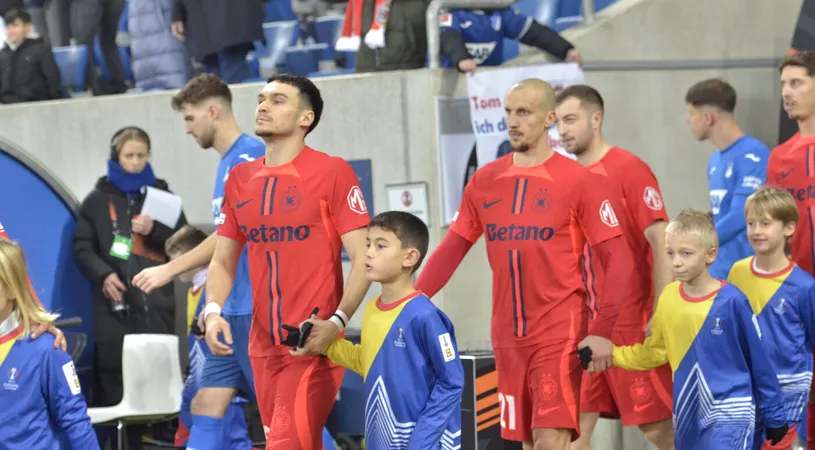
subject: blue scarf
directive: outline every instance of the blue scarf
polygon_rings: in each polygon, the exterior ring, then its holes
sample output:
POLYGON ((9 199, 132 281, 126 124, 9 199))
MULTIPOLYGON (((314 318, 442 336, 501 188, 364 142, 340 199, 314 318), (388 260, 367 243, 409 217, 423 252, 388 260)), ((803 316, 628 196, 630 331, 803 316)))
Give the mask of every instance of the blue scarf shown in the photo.
POLYGON ((108 159, 108 170, 107 179, 119 190, 131 196, 138 194, 142 187, 154 185, 156 181, 155 176, 149 163, 145 167, 140 173, 130 173, 124 170, 119 163, 108 159))

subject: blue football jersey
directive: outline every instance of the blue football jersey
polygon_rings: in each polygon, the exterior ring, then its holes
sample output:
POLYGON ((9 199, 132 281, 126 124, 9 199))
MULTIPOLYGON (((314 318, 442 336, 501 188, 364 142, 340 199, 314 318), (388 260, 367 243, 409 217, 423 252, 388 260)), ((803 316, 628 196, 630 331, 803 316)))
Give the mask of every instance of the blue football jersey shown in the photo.
POLYGON ((747 239, 744 206, 747 197, 763 186, 766 180, 766 172, 769 155, 769 150, 766 145, 751 136, 743 136, 725 149, 714 153, 709 160, 708 169, 709 193, 713 217, 719 237, 719 254, 710 269, 711 275, 719 279, 726 279, 731 268, 735 262, 752 255, 754 253, 747 239))
MULTIPOLYGON (((224 188, 230 172, 235 166, 243 162, 252 161, 265 155, 265 147, 264 143, 243 133, 233 144, 231 148, 224 154, 220 161, 217 172, 212 204, 213 220, 217 230, 224 196, 224 188)), ((252 313, 252 294, 249 276, 248 260, 246 248, 244 247, 237 265, 233 287, 223 309, 223 315, 247 315, 252 313)))
MULTIPOLYGON (((456 30, 463 37, 467 49, 469 53, 479 66, 498 66, 504 62, 504 38, 521 39, 533 23, 533 19, 517 12, 511 8, 489 11, 462 9, 456 9, 441 13, 440 23, 442 30, 449 28, 456 30)), ((451 67, 451 63, 447 58, 443 58, 443 67, 451 67)))

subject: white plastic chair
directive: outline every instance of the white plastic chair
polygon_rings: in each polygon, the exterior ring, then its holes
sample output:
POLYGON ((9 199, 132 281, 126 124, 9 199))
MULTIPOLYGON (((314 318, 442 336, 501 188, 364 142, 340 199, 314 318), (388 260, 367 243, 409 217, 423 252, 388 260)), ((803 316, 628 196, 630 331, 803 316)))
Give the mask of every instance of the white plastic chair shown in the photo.
POLYGON ((110 407, 88 408, 88 414, 93 425, 116 425, 118 434, 118 450, 124 450, 126 445, 124 427, 131 424, 145 424, 169 420, 178 415, 182 399, 183 382, 179 358, 178 337, 174 335, 152 334, 132 334, 124 336, 122 357, 123 379, 123 399, 118 405, 110 407))

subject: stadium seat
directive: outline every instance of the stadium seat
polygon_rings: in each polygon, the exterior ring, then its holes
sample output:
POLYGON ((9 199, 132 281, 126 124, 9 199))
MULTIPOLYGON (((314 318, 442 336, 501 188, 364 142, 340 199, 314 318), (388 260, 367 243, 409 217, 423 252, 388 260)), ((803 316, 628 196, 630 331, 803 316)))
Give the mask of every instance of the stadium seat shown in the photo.
POLYGON ((286 49, 296 43, 297 36, 296 31, 298 27, 296 21, 287 21, 283 22, 267 23, 263 25, 264 34, 266 41, 265 50, 265 54, 257 54, 260 56, 271 59, 274 66, 278 66, 284 64, 286 55, 286 49))
POLYGON ((318 42, 327 44, 333 48, 333 47, 338 39, 341 32, 342 23, 345 18, 342 16, 325 16, 318 18, 314 21, 318 42))
POLYGON ((118 405, 110 407, 88 408, 88 414, 93 425, 104 425, 117 426, 119 435, 119 450, 125 441, 123 434, 125 425, 155 423, 172 419, 179 413, 182 397, 183 383, 178 352, 179 338, 174 335, 144 334, 132 334, 124 336, 122 361, 123 379, 123 397, 118 405))
POLYGON ((87 69, 88 56, 88 50, 86 46, 69 46, 67 47, 57 47, 52 50, 57 64, 59 68, 63 87, 75 92, 79 92, 83 91, 87 69))
POLYGON ((301 46, 286 48, 285 67, 285 71, 287 72, 305 76, 313 72, 317 72, 319 68, 319 62, 323 59, 327 45, 325 44, 314 44, 301 46))
POLYGON ((62 318, 55 321, 53 325, 64 332, 64 336, 66 340, 67 353, 70 354, 75 365, 77 365, 82 354, 87 344, 88 340, 87 334, 79 332, 69 331, 67 330, 79 328, 82 326, 82 321, 80 317, 72 317, 68 318, 62 318))

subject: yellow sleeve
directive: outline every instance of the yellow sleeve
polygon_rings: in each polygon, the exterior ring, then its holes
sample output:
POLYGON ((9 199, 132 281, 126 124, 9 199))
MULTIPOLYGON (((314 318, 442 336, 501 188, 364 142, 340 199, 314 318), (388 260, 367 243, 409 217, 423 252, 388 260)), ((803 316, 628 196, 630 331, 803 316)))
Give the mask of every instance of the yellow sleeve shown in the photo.
POLYGON ((651 335, 643 343, 627 346, 614 346, 612 354, 613 361, 613 365, 627 370, 647 370, 661 366, 668 362, 668 354, 664 343, 663 334, 663 328, 660 311, 665 309, 660 307, 663 302, 661 300, 657 305, 657 309, 651 323, 651 335))
POLYGON ((330 345, 325 354, 335 364, 342 366, 359 374, 364 377, 362 365, 362 348, 360 344, 355 344, 345 339, 337 339, 330 345))

